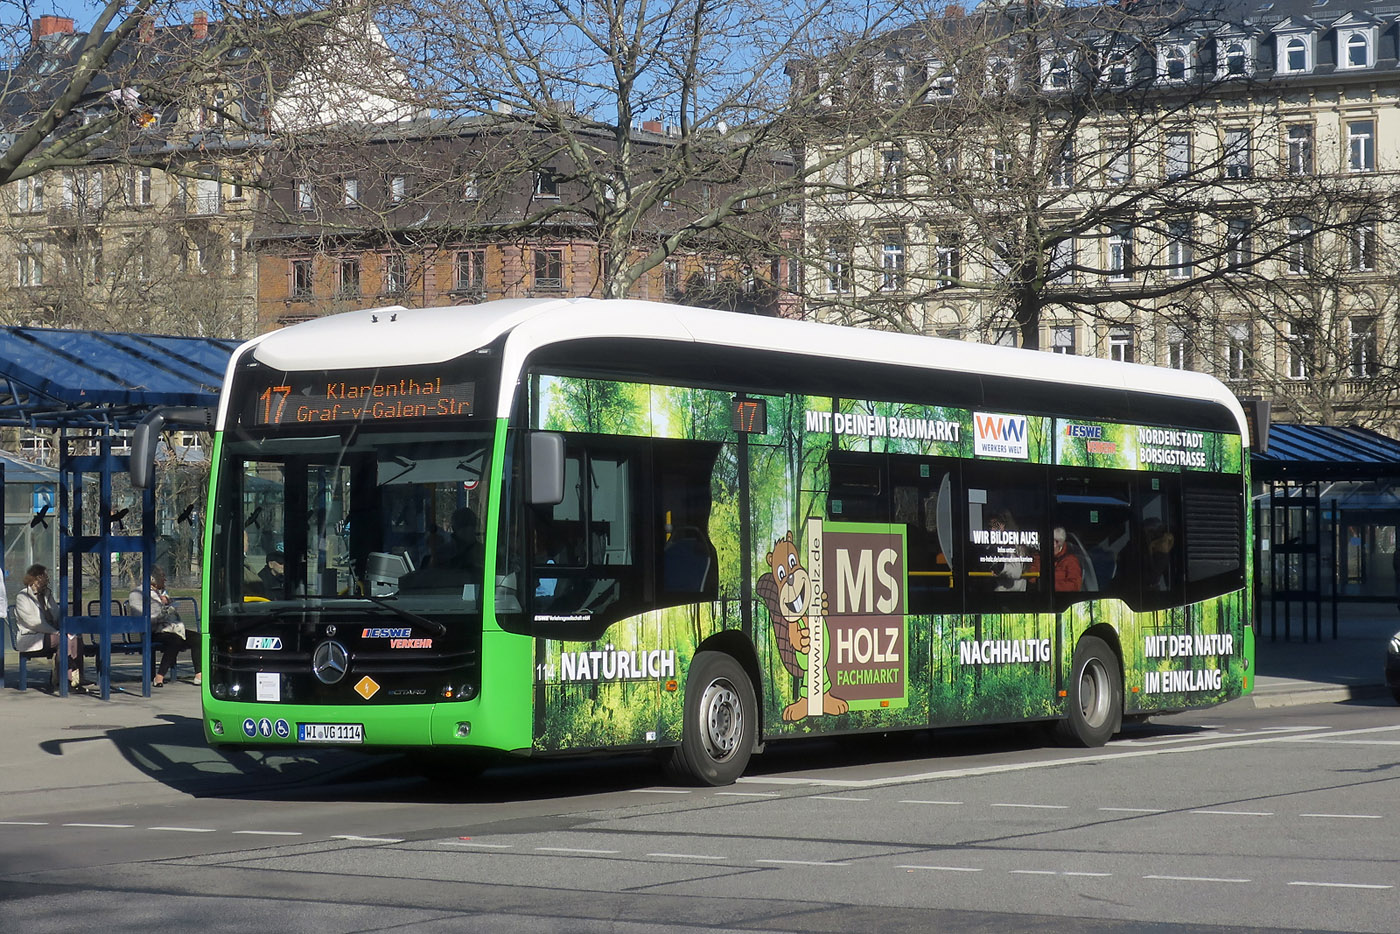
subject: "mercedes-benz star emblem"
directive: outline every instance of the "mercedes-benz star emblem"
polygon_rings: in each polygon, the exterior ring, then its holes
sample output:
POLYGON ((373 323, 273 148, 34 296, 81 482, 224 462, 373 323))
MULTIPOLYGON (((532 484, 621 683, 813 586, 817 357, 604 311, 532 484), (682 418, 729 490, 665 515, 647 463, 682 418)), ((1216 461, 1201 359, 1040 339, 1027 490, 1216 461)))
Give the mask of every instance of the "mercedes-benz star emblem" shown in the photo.
POLYGON ((322 683, 329 685, 339 682, 345 675, 348 669, 348 650, 338 642, 327 640, 316 646, 312 658, 312 671, 322 683))

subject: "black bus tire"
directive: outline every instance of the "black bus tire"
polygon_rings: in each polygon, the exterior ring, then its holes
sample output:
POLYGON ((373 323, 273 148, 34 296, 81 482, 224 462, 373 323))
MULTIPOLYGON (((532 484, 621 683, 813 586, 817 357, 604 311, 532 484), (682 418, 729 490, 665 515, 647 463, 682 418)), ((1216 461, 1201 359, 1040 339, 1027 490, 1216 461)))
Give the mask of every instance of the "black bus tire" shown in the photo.
POLYGON ((1079 642, 1073 655, 1068 690, 1066 717, 1056 725, 1056 738, 1062 745, 1090 747, 1102 746, 1112 737, 1121 720, 1123 701, 1123 685, 1120 664, 1116 655, 1106 642, 1096 636, 1085 636, 1079 642))
POLYGON ((676 780, 688 784, 717 786, 731 784, 742 774, 748 763, 754 744, 757 725, 757 710, 753 686, 741 665, 730 655, 715 651, 702 651, 694 657, 687 676, 681 742, 671 752, 668 770, 676 780))

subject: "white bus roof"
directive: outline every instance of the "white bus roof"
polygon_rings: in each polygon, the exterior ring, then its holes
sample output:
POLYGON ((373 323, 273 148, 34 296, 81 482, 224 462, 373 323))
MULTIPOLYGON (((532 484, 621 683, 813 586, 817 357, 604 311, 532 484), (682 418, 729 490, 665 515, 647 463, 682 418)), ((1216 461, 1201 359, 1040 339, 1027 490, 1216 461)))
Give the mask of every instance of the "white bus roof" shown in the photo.
MULTIPOLYGON (((265 334, 243 345, 230 362, 230 369, 249 352, 261 363, 286 371, 405 366, 443 362, 489 345, 508 333, 502 370, 503 385, 514 385, 529 354, 539 347, 578 339, 601 338, 656 339, 720 346, 769 347, 792 353, 846 360, 854 359, 980 375, 999 375, 1216 402, 1232 412, 1248 445, 1248 425, 1241 404, 1223 383, 1208 374, 891 332, 748 315, 656 302, 627 299, 560 298, 556 299, 508 299, 477 304, 413 309, 396 306, 356 311, 319 318, 265 334)), ((508 414, 512 393, 502 392, 497 417, 508 414)), ((227 399, 222 399, 220 417, 223 424, 227 399)))

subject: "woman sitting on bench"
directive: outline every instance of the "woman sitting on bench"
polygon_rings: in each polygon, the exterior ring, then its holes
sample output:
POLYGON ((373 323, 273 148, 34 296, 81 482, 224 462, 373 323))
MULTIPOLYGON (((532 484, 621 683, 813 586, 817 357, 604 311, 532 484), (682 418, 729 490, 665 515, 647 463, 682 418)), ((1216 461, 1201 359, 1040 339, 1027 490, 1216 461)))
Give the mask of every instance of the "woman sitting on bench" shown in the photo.
MULTIPOLYGON (((35 563, 24 574, 24 588, 17 594, 15 603, 17 626, 16 651, 31 657, 55 658, 60 636, 58 616, 46 567, 35 563)), ((78 635, 68 636, 69 676, 70 689, 82 691, 82 653, 78 635)))

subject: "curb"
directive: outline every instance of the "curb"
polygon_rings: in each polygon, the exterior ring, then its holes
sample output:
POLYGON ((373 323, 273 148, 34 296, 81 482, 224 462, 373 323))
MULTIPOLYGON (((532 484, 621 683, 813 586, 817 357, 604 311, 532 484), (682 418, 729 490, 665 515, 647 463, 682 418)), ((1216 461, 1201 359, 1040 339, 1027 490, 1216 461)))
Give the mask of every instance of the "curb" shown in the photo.
POLYGON ((1353 700, 1389 696, 1389 690, 1384 684, 1322 686, 1249 694, 1254 709, 1264 709, 1314 704, 1341 703, 1353 700))

